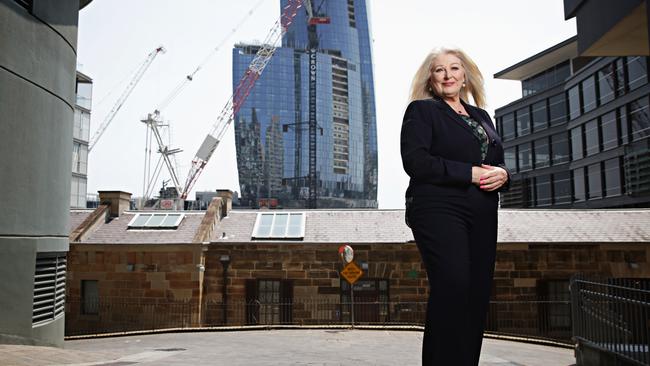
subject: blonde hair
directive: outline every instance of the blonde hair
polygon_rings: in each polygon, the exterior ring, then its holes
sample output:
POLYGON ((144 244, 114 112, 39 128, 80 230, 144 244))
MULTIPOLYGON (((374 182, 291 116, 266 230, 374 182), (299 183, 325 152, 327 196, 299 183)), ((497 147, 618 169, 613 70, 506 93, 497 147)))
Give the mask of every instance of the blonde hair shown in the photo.
POLYGON ((486 101, 483 76, 477 66, 471 58, 460 49, 437 48, 431 51, 426 57, 414 76, 411 86, 409 102, 416 100, 427 99, 435 95, 433 89, 430 84, 433 62, 439 55, 446 54, 452 54, 460 59, 465 72, 465 83, 467 85, 460 90, 460 98, 469 103, 468 97, 471 95, 475 105, 480 108, 486 107, 486 101))

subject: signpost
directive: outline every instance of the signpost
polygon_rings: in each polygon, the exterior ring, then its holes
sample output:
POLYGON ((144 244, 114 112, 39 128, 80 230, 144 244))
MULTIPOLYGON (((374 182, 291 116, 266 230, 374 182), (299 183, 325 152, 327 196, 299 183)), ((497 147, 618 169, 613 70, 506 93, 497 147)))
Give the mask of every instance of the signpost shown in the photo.
POLYGON ((346 263, 340 273, 340 274, 350 285, 351 314, 351 324, 354 328, 354 284, 363 274, 363 270, 353 261, 353 257, 354 253, 352 248, 348 245, 339 247, 339 254, 342 262, 346 263))

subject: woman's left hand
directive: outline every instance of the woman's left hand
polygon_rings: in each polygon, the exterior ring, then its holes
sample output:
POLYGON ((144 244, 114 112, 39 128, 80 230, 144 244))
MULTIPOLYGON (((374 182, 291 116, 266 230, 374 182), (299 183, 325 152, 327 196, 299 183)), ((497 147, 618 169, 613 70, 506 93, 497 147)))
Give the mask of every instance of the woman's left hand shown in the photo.
POLYGON ((481 167, 488 170, 488 172, 481 175, 479 188, 485 191, 493 191, 499 188, 505 184, 508 179, 508 175, 504 168, 483 164, 482 163, 481 167))

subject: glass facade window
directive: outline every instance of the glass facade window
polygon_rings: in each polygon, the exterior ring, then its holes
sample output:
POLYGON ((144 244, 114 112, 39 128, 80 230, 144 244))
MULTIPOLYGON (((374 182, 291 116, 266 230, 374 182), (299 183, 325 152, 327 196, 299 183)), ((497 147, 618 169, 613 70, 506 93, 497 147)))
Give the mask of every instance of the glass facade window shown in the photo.
POLYGON ((569 111, 570 119, 575 119, 581 115, 581 109, 580 92, 579 85, 576 85, 570 89, 569 89, 568 93, 569 107, 569 111))
POLYGON ((621 96, 625 94, 626 79, 625 76, 625 62, 623 58, 619 58, 614 62, 615 67, 616 87, 616 97, 621 96))
POLYGON ((546 167, 550 165, 550 152, 549 147, 548 138, 542 138, 534 141, 534 158, 535 156, 534 164, 535 168, 546 167))
POLYGON ((90 121, 90 113, 87 112, 80 109, 75 108, 73 118, 73 137, 79 140, 89 141, 90 121))
POLYGON ((87 179, 88 178, 75 176, 73 175, 71 178, 71 187, 70 206, 77 208, 85 208, 86 206, 87 179))
POLYGON ((569 145, 569 141, 568 136, 566 132, 562 132, 551 136, 552 165, 564 163, 570 160, 569 150, 570 151, 569 145))
POLYGON ((588 156, 596 154, 600 151, 600 144, 599 135, 598 120, 593 120, 588 122, 584 125, 585 135, 586 149, 586 155, 588 156))
POLYGON ((597 107, 596 89, 594 78, 595 77, 591 76, 581 82, 582 95, 583 107, 583 112, 585 113, 591 111, 597 107))
POLYGON ((72 166, 72 172, 75 173, 85 175, 87 174, 88 146, 87 145, 78 143, 73 141, 72 166))
POLYGON ((530 133, 530 116, 529 107, 527 107, 520 109, 516 111, 516 128, 517 136, 522 136, 526 135, 530 133))
POLYGON ((559 94, 549 98, 550 125, 553 126, 558 125, 564 123, 567 119, 566 102, 566 98, 564 93, 559 94))
POLYGON ((618 132, 616 114, 616 110, 615 110, 601 116, 602 145, 604 151, 618 146, 618 132))
POLYGON ((547 128, 548 124, 548 115, 547 111, 546 100, 545 100, 532 104, 532 111, 533 131, 539 131, 547 128))
MULTIPOLYGON (((313 207, 312 203, 321 208, 377 208, 378 152, 370 26, 368 22, 367 0, 354 0, 354 21, 351 26, 349 1, 324 2, 320 11, 331 19, 331 24, 317 27, 319 47, 316 53, 307 52, 310 34, 306 13, 302 11, 297 13, 270 62, 234 118, 235 142, 240 189, 240 205, 255 208, 268 201, 277 200, 278 207, 289 208, 313 207), (310 141, 309 122, 315 114, 317 128, 315 145, 310 141), (315 183, 309 178, 315 173, 315 183)), ((233 91, 260 47, 253 44, 237 44, 233 50, 233 91)), ((288 0, 280 0, 281 8, 288 0)))
POLYGON ((619 136, 621 144, 627 144, 629 141, 629 121, 627 113, 627 106, 623 106, 618 109, 618 121, 619 131, 620 135, 619 136))
POLYGON ((616 83, 615 72, 614 64, 609 64, 598 71, 599 102, 601 106, 602 105, 611 101, 615 98, 616 83))
POLYGON ((602 198, 603 194, 602 185, 601 163, 598 163, 587 166, 588 190, 588 199, 598 199, 602 198))
POLYGON ((91 109, 92 93, 92 83, 78 81, 76 85, 76 104, 81 107, 89 110, 91 109))
POLYGON ((535 177, 536 201, 536 206, 546 206, 551 205, 552 201, 552 195, 551 182, 550 175, 546 175, 542 176, 535 177))
POLYGON ((580 159, 584 157, 583 136, 583 131, 582 133, 583 126, 578 126, 578 127, 571 129, 571 144, 572 160, 576 160, 580 159))
POLYGON ((628 74, 628 90, 633 90, 647 83, 647 58, 642 56, 633 56, 631 57, 626 57, 627 68, 628 74))
POLYGON ((573 191, 573 201, 577 202, 586 200, 585 179, 585 172, 584 168, 578 168, 572 171, 573 191))
POLYGON ((508 113, 502 117, 502 129, 500 132, 502 139, 505 141, 513 139, 516 137, 514 119, 513 113, 508 113))
POLYGON ((618 196, 622 194, 622 183, 621 168, 619 158, 607 160, 604 163, 605 190, 605 196, 608 197, 614 196, 618 196))
POLYGON ((629 104, 629 113, 632 137, 632 141, 636 141, 647 138, 650 134, 650 114, 649 109, 648 96, 644 96, 644 97, 634 101, 629 104))
POLYGON ((555 204, 563 204, 571 202, 571 175, 569 171, 553 174, 553 199, 555 204))
POLYGON ((518 146, 518 165, 519 171, 525 171, 533 169, 532 158, 532 147, 530 142, 528 143, 523 143, 518 146))
POLYGON ((563 81, 570 76, 570 66, 568 61, 565 61, 527 79, 522 81, 522 93, 524 97, 547 89, 563 81))
POLYGON ((515 173, 518 171, 517 166, 517 160, 516 147, 512 147, 510 148, 504 149, 504 159, 506 167, 510 170, 511 173, 515 173))

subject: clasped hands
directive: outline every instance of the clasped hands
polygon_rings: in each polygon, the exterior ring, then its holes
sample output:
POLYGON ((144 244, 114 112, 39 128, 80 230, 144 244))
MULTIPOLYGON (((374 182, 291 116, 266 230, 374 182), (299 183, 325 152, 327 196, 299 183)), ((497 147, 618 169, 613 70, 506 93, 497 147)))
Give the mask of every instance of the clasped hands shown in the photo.
POLYGON ((488 191, 493 191, 498 189, 506 183, 508 179, 508 175, 505 169, 500 167, 483 164, 480 166, 472 166, 472 183, 478 186, 481 190, 488 191))

